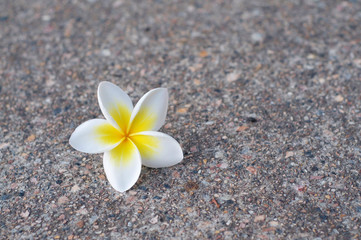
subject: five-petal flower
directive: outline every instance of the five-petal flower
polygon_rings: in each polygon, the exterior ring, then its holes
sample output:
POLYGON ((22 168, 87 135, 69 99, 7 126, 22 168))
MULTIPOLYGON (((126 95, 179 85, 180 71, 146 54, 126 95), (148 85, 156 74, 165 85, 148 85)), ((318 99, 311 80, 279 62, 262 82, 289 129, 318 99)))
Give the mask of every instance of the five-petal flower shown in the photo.
POLYGON ((107 177, 112 187, 121 192, 128 190, 135 184, 139 177, 142 164, 148 167, 156 168, 172 166, 180 162, 183 158, 183 152, 178 142, 170 136, 166 134, 156 131, 160 129, 165 121, 168 104, 168 94, 167 89, 163 88, 154 89, 145 94, 139 101, 133 109, 133 105, 128 95, 121 89, 117 86, 109 82, 100 82, 98 89, 98 99, 101 110, 106 119, 95 119, 86 121, 76 128, 69 140, 70 145, 77 150, 88 153, 100 153, 104 152, 103 161, 104 169, 107 177))

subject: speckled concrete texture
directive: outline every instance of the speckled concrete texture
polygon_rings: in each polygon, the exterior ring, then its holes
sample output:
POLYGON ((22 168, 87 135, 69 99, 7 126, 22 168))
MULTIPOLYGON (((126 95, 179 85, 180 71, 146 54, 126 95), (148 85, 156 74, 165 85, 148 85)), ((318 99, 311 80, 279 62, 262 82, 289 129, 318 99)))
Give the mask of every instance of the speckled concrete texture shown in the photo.
POLYGON ((0 239, 333 239, 360 239, 361 211, 360 189, 361 179, 361 1, 309 0, 170 1, 82 0, 0 0, 0 239), (143 167, 140 179, 130 191, 118 194, 107 182, 102 165, 102 154, 85 154, 72 149, 68 142, 70 135, 77 126, 86 120, 102 116, 96 98, 97 85, 104 80, 113 82, 125 90, 135 102, 150 89, 161 86, 168 88, 170 100, 166 125, 162 129, 180 142, 185 154, 183 162, 171 168, 153 169, 143 167))

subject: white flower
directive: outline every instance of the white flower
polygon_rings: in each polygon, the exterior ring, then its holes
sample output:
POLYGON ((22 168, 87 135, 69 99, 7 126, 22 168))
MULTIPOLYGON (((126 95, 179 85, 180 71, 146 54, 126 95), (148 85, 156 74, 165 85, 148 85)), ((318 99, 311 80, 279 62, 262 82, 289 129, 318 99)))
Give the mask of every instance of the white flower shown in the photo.
POLYGON ((139 101, 133 109, 133 105, 128 95, 117 86, 109 82, 100 82, 98 89, 98 99, 101 110, 106 119, 95 119, 87 121, 78 126, 71 136, 69 142, 72 147, 79 151, 90 153, 100 153, 104 152, 103 161, 104 169, 107 177, 112 187, 118 191, 123 192, 131 188, 138 180, 141 170, 141 165, 154 168, 166 167, 174 165, 180 162, 183 158, 183 152, 178 142, 168 135, 157 131, 164 124, 168 105, 168 94, 167 89, 163 88, 154 89, 145 94, 139 101))

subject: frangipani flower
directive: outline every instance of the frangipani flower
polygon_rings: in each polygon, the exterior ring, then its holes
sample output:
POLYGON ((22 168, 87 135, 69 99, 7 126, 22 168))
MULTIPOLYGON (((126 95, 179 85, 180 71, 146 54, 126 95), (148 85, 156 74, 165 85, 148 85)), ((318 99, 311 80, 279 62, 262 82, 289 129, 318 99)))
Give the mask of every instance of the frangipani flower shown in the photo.
POLYGON ((139 177, 142 164, 148 167, 155 168, 166 167, 174 165, 180 162, 183 158, 183 152, 178 142, 170 136, 161 132, 157 132, 165 122, 166 115, 168 104, 168 94, 167 89, 163 88, 154 89, 145 94, 139 101, 134 108, 129 96, 117 86, 109 82, 100 82, 98 89, 98 101, 102 112, 106 119, 95 119, 86 121, 76 128, 72 134, 69 141, 70 145, 77 150, 88 153, 104 153, 103 160, 104 169, 107 177, 112 187, 118 191, 123 192, 129 189, 135 184, 139 177))

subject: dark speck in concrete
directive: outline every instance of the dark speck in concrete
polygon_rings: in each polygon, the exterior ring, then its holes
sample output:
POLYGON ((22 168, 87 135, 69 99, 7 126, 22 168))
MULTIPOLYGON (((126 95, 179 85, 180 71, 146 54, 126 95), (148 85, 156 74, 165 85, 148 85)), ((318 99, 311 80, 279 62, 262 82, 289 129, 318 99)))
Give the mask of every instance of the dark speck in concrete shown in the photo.
POLYGON ((7 16, 0 16, 0 21, 3 22, 8 20, 10 18, 7 16))
POLYGON ((314 172, 319 170, 317 166, 313 166, 311 169, 311 171, 313 171, 314 172))
POLYGON ((61 108, 55 108, 53 111, 54 116, 55 115, 59 115, 57 114, 61 113, 62 109, 61 111, 61 108))
POLYGON ((1 196, 1 200, 6 201, 4 200, 9 200, 11 197, 11 195, 5 194, 1 196))
POLYGON ((249 117, 245 120, 248 122, 252 123, 256 123, 258 120, 255 118, 253 117, 249 117))

